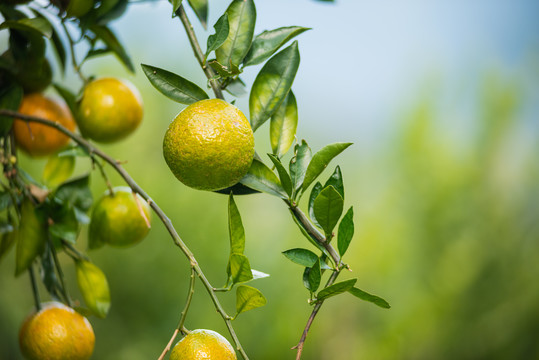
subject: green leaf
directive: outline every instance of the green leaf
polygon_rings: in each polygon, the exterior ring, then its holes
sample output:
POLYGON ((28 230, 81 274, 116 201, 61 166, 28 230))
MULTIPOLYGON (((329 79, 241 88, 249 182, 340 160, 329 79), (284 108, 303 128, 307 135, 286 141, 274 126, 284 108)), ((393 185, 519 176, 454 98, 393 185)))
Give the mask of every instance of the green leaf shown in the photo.
POLYGON ((339 166, 337 166, 334 172, 324 185, 324 189, 325 188, 331 185, 332 186, 337 190, 344 200, 344 186, 342 176, 342 174, 339 166))
POLYGON ((226 66, 220 63, 216 60, 212 60, 208 62, 208 64, 211 68, 217 72, 217 74, 223 78, 227 78, 236 76, 237 75, 241 74, 242 71, 235 65, 226 66))
POLYGON ((254 131, 273 115, 286 97, 291 87, 298 69, 300 60, 298 44, 295 40, 291 45, 275 55, 266 63, 257 76, 252 86, 249 101, 250 115, 251 125, 254 131))
POLYGON ((293 262, 302 266, 307 267, 312 267, 319 258, 316 254, 309 250, 301 248, 295 248, 293 249, 287 250, 283 252, 282 251, 283 255, 293 262))
POLYGON ((229 21, 229 31, 228 36, 224 43, 216 50, 216 57, 218 62, 226 67, 234 66, 239 67, 250 48, 253 37, 256 18, 256 10, 253 0, 233 0, 226 11, 229 21))
POLYGON ((1 225, 2 231, 0 239, 0 261, 6 255, 16 242, 17 238, 17 233, 10 224, 5 224, 5 223, 1 225))
POLYGON ((32 9, 36 16, 43 19, 48 23, 51 28, 52 32, 51 38, 53 47, 57 57, 59 61, 60 69, 62 72, 65 70, 67 59, 67 55, 63 41, 60 35, 57 27, 43 14, 41 9, 32 9))
POLYGON ((61 85, 55 83, 53 86, 58 94, 63 98, 70 110, 72 114, 75 118, 77 113, 78 115, 78 109, 77 98, 75 94, 70 90, 66 88, 61 85))
POLYGON ((354 287, 353 288, 346 290, 353 295, 365 301, 367 301, 373 303, 378 306, 382 308, 388 309, 391 307, 389 303, 385 300, 375 295, 370 294, 364 291, 354 287))
POLYGON ((296 132, 298 121, 298 113, 296 99, 291 89, 288 94, 271 118, 270 123, 270 140, 273 153, 280 158, 289 150, 295 139, 296 132))
POLYGON ((43 36, 47 38, 51 38, 52 34, 52 28, 49 22, 41 17, 34 18, 25 18, 18 20, 7 20, 0 24, 0 30, 8 28, 18 30, 36 32, 43 36))
POLYGON ((76 242, 79 232, 80 228, 79 223, 76 212, 74 208, 70 208, 66 206, 63 206, 52 214, 54 224, 50 225, 48 229, 50 234, 55 238, 64 240, 74 245, 76 242))
POLYGON ((175 14, 177 10, 178 10, 182 3, 182 0, 168 0, 171 2, 172 6, 172 16, 174 17, 175 14))
POLYGON ((304 192, 309 186, 322 172, 329 164, 332 159, 338 155, 353 143, 335 143, 326 146, 317 152, 312 158, 308 166, 306 171, 305 176, 302 187, 304 192))
POLYGON ((241 183, 255 190, 263 192, 285 199, 287 199, 287 195, 282 187, 278 178, 265 164, 255 159, 254 159, 248 173, 242 178, 241 183))
POLYGON ((43 252, 45 243, 47 239, 45 225, 41 219, 37 215, 34 206, 30 200, 26 199, 21 205, 20 214, 21 217, 19 227, 17 230, 16 267, 16 277, 28 268, 37 256, 43 252))
POLYGON ((115 53, 118 58, 126 67, 130 72, 134 73, 135 70, 130 58, 125 50, 123 46, 117 38, 115 34, 107 27, 103 25, 90 25, 90 30, 95 34, 97 38, 101 39, 110 50, 115 53))
POLYGON ((275 155, 271 154, 268 154, 268 155, 275 166, 276 170, 277 169, 282 186, 290 198, 292 195, 292 186, 290 177, 286 170, 279 159, 275 155))
POLYGON ((288 27, 283 27, 269 31, 265 31, 258 35, 254 40, 249 51, 243 61, 244 66, 249 66, 259 64, 263 62, 276 52, 277 50, 292 38, 310 29, 310 28, 295 26, 288 27))
POLYGON ((313 210, 314 215, 317 221, 325 232, 327 238, 329 238, 340 217, 342 214, 344 203, 343 199, 339 193, 334 187, 330 185, 322 190, 314 201, 313 210))
POLYGON ((75 166, 75 157, 65 157, 67 156, 60 157, 56 155, 51 155, 48 159, 43 172, 43 180, 45 184, 49 186, 54 187, 60 184, 68 179, 72 174, 74 170, 75 166))
MULTIPOLYGON (((23 96, 23 89, 18 85, 14 84, 14 85, 2 87, 0 90, 0 109, 4 109, 8 110, 17 111, 21 103, 23 96)), ((12 117, 4 116, 0 116, 0 136, 4 136, 7 135, 11 128, 14 120, 12 117)))
POLYGON ((321 290, 317 295, 317 300, 320 301, 324 300, 342 293, 348 291, 353 288, 358 279, 355 278, 336 283, 321 290))
POLYGON ((311 160, 311 150, 305 141, 306 140, 302 140, 301 144, 298 144, 295 146, 294 155, 291 160, 289 166, 291 178, 294 188, 296 191, 300 189, 303 183, 306 171, 309 164, 311 160))
POLYGON ((92 195, 89 186, 89 175, 83 175, 83 176, 72 179, 60 185, 54 194, 55 201, 59 203, 64 204, 69 207, 75 207, 85 212, 92 206, 92 195))
POLYGON ((12 197, 8 191, 0 191, 0 212, 5 210, 13 204, 12 197))
POLYGON ((225 90, 231 94, 236 97, 240 97, 244 96, 247 92, 245 83, 238 77, 233 79, 232 80, 228 85, 227 85, 225 90))
POLYGON ((231 251, 229 252, 232 254, 243 254, 245 247, 245 234, 244 229, 239 211, 234 200, 232 192, 229 196, 228 211, 228 216, 229 234, 231 251))
POLYGON ((242 254, 231 254, 229 260, 229 266, 232 284, 235 284, 249 281, 253 279, 253 276, 248 258, 242 254))
POLYGON ((110 295, 109 286, 105 274, 94 264, 88 261, 75 261, 76 269, 77 281, 80 291, 84 299, 86 306, 91 310, 93 314, 101 318, 105 318, 110 308, 110 295))
POLYGON ((320 182, 317 182, 312 189, 311 192, 309 199, 308 206, 309 215, 313 223, 320 228, 322 228, 321 226, 316 219, 313 208, 315 199, 316 199, 322 190, 323 188, 320 182))
POLYGON ((188 0, 188 2, 191 7, 195 13, 200 22, 204 29, 208 28, 207 27, 208 7, 208 1, 206 0, 188 0))
POLYGON ((200 100, 208 99, 207 93, 195 84, 171 72, 152 66, 142 64, 142 69, 152 85, 165 96, 179 103, 188 105, 196 102, 200 100))
POLYGON ((321 272, 320 262, 318 258, 317 260, 313 266, 309 269, 307 278, 309 285, 309 290, 312 292, 316 292, 318 289, 320 285, 322 273, 321 272))
POLYGON ((245 285, 241 285, 237 287, 236 296, 236 313, 235 318, 241 313, 263 306, 268 302, 261 292, 255 288, 245 285))
POLYGON ((339 253, 342 257, 347 250, 350 243, 353 237, 354 233, 353 210, 351 206, 341 221, 339 225, 338 232, 338 246, 339 253))
POLYGON ((228 16, 226 12, 225 14, 218 19, 214 26, 215 34, 209 36, 207 40, 207 49, 205 55, 205 60, 210 53, 220 47, 224 43, 228 36, 229 32, 229 27, 228 16))

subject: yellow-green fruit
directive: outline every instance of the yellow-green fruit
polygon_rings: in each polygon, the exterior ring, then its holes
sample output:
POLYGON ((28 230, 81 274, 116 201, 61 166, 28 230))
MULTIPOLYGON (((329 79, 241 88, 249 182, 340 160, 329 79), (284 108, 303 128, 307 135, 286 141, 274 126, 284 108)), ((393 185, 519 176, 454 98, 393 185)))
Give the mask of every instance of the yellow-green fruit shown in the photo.
POLYGON ((100 247, 105 244, 120 247, 126 247, 139 243, 147 234, 149 230, 150 212, 149 205, 137 194, 138 202, 135 198, 131 190, 127 187, 114 187, 112 196, 108 190, 96 203, 92 212, 89 228, 89 247, 92 249, 100 247))
POLYGON ((114 142, 122 139, 134 132, 141 122, 143 114, 143 108, 141 96, 137 89, 127 81, 114 78, 102 78, 90 82, 84 89, 82 97, 79 105, 79 112, 76 120, 82 135, 98 142, 107 143, 114 142))
POLYGON ((197 329, 188 334, 175 345, 170 355, 170 360, 236 360, 237 358, 234 349, 224 337, 215 331, 203 329, 197 329))
POLYGON ((254 154, 254 138, 252 130, 246 117, 238 108, 220 99, 212 99, 199 101, 188 106, 172 121, 165 135, 163 145, 163 152, 165 160, 174 175, 184 184, 196 189, 213 191, 223 189, 236 184, 249 170, 254 154))
POLYGON ((24 322, 19 333, 19 342, 21 350, 25 358, 29 360, 85 360, 90 359, 94 349, 95 337, 93 330, 87 319, 70 308, 58 302, 43 303, 39 312, 31 314, 24 322))

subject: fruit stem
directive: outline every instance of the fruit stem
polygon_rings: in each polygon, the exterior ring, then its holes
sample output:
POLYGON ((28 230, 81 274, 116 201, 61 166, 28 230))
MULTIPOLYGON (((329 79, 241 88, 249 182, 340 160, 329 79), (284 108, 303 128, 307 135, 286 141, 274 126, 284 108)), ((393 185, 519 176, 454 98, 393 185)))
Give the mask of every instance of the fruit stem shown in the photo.
MULTIPOLYGON (((77 144, 88 152, 91 157, 97 156, 102 159, 107 163, 123 178, 126 183, 132 190, 140 195, 149 204, 166 228, 170 235, 175 245, 179 247, 184 254, 188 259, 192 267, 203 284, 213 303, 217 311, 221 316, 225 322, 237 350, 244 360, 248 360, 248 357, 241 345, 233 327, 230 317, 223 308, 214 292, 214 288, 208 280, 199 265, 194 255, 181 238, 174 227, 171 221, 162 210, 136 182, 131 177, 127 171, 115 160, 80 136, 70 131, 61 124, 37 117, 25 115, 15 111, 0 109, 0 116, 9 116, 20 120, 39 123, 56 129, 74 140, 77 144)), ((65 240, 63 244, 75 251, 65 240)))
POLYGON ((181 5, 176 12, 180 19, 184 27, 192 48, 195 56, 198 61, 208 80, 216 97, 224 100, 224 96, 222 92, 221 88, 218 82, 215 77, 216 75, 212 68, 207 66, 204 62, 204 54, 200 46, 195 33, 193 27, 186 14, 183 5, 181 5))
POLYGON ((31 264, 28 269, 30 279, 33 293, 34 301, 36 309, 36 311, 40 311, 41 309, 41 303, 37 285, 33 268, 33 265, 31 264))

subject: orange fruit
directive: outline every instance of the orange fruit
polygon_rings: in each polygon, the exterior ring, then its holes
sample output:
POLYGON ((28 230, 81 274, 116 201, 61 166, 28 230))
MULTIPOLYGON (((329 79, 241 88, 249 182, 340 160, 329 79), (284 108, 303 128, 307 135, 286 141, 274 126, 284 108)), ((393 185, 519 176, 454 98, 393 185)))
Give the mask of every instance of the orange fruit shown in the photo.
POLYGON ((94 350, 95 336, 91 325, 85 317, 76 312, 71 308, 57 302, 43 303, 41 310, 30 315, 22 324, 19 334, 19 342, 21 350, 25 358, 31 360, 86 360, 90 358, 94 350))
MULTIPOLYGON (((62 133, 58 130, 46 125, 33 122, 28 122, 16 119, 13 126, 15 138, 17 145, 31 156, 45 156, 56 152, 65 146, 69 143, 70 138, 62 133)), ((65 105, 55 101, 39 93, 25 95, 19 108, 20 113, 45 119, 58 123, 71 131, 75 130, 76 126, 72 116, 69 110, 65 105)))
POLYGON ((143 106, 140 94, 136 88, 127 81, 114 78, 102 78, 93 81, 85 86, 79 106, 78 116, 76 116, 76 120, 82 135, 97 142, 108 143, 114 142, 122 139, 134 132, 141 122, 143 115, 143 106))
POLYGON ((89 247, 92 249, 100 247, 105 244, 117 247, 125 247, 134 245, 140 242, 149 232, 149 227, 147 221, 150 222, 151 214, 148 203, 137 194, 138 202, 129 187, 114 187, 112 196, 108 190, 98 201, 95 205, 92 212, 88 238, 89 240, 89 247), (141 209, 144 214, 142 216, 141 209))
POLYGON ((215 331, 203 329, 198 329, 191 332, 177 343, 174 347, 170 355, 170 360, 236 360, 237 358, 234 349, 228 341, 221 335, 215 331))
POLYGON ((254 154, 254 136, 249 122, 243 113, 236 107, 220 99, 200 100, 190 105, 177 115, 168 128, 163 141, 163 152, 166 163, 177 178, 186 185, 196 189, 213 191, 223 189, 236 184, 248 171, 252 162, 254 154))

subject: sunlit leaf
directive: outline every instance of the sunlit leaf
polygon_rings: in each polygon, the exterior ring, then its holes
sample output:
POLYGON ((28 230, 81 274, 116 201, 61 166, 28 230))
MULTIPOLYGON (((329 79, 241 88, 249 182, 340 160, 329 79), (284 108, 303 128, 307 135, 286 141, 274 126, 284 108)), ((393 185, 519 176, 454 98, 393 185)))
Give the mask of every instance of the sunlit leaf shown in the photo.
POLYGON ((226 12, 225 14, 218 19, 214 26, 215 34, 210 35, 207 40, 207 49, 205 55, 206 59, 210 53, 220 47, 224 43, 228 36, 229 32, 229 27, 228 16, 226 12))
POLYGON ((270 120, 270 140, 273 153, 280 158, 290 149, 295 139, 296 132, 298 121, 298 113, 296 99, 291 89, 287 96, 272 116, 270 120))
POLYGON ((21 217, 19 226, 16 232, 17 233, 16 264, 16 270, 15 274, 19 275, 28 268, 37 256, 43 252, 47 236, 44 223, 37 215, 34 206, 30 200, 26 199, 21 205, 20 214, 21 217))
POLYGON ((232 193, 229 195, 228 212, 229 238, 230 238, 231 254, 243 254, 245 246, 245 234, 244 229, 239 211, 234 200, 232 193))
POLYGON ((117 38, 115 34, 109 28, 105 26, 95 25, 91 25, 90 29, 99 39, 103 41, 108 48, 113 52, 114 52, 119 59, 127 68, 127 69, 133 73, 136 72, 130 58, 125 50, 123 46, 117 38))
POLYGON ((305 173, 305 177, 302 186, 304 192, 309 186, 322 172, 329 164, 332 159, 338 155, 353 143, 335 143, 326 146, 314 154, 309 164, 305 173))
POLYGON ((86 306, 91 310, 93 314, 101 318, 105 318, 110 308, 110 295, 109 286, 105 274, 94 264, 88 261, 82 261, 75 261, 76 266, 77 282, 81 293, 84 299, 86 306))
POLYGON ((268 302, 261 292, 255 288, 245 285, 241 285, 237 287, 236 296, 236 317, 241 313, 263 306, 268 302))
POLYGON ((296 191, 300 189, 303 183, 306 171, 311 160, 311 150, 305 141, 306 140, 302 140, 301 144, 297 144, 295 147, 294 155, 291 160, 289 166, 292 183, 296 191))
POLYGON ((275 55, 266 63, 257 76, 252 86, 249 101, 250 115, 251 125, 254 131, 270 118, 278 108, 286 97, 291 87, 298 69, 300 60, 298 44, 295 40, 291 45, 275 55))
POLYGON ((383 308, 388 309, 391 307, 389 303, 385 300, 375 295, 370 294, 364 291, 354 287, 353 288, 346 290, 353 295, 365 301, 367 301, 373 303, 378 306, 383 308))
POLYGON ((353 288, 358 279, 355 278, 336 283, 321 290, 317 295, 317 300, 321 301, 326 299, 340 294, 344 292, 348 291, 353 288))
MULTIPOLYGON (((18 110, 23 97, 23 88, 15 84, 11 86, 3 86, 0 89, 0 108, 13 111, 17 111, 18 110)), ((13 117, 4 116, 0 116, 0 135, 5 136, 10 130, 14 121, 13 117)))
POLYGON ((322 190, 313 202, 313 212, 317 221, 325 232, 327 237, 331 236, 331 234, 339 219, 342 214, 344 202, 341 196, 334 187, 330 185, 322 190))
POLYGON ((253 275, 251 270, 250 263, 248 259, 245 255, 241 254, 231 254, 229 260, 229 265, 232 284, 240 283, 249 281, 253 279, 253 275))
POLYGON ((282 187, 278 178, 265 164, 255 159, 252 164, 247 174, 242 178, 241 183, 253 189, 263 192, 285 199, 287 198, 287 194, 282 187))
POLYGON ((337 166, 334 172, 327 181, 324 186, 324 188, 325 188, 331 185, 332 186, 337 190, 344 200, 345 196, 344 195, 344 187, 342 175, 340 167, 341 166, 337 166))
POLYGON ((188 2, 191 7, 195 13, 200 22, 204 29, 208 28, 207 27, 208 7, 208 0, 188 0, 188 2))
POLYGON ((278 172, 280 181, 284 190, 285 190, 289 197, 293 196, 292 195, 292 186, 290 177, 286 170, 279 159, 274 155, 272 154, 268 154, 268 155, 275 166, 278 172))
POLYGON ((249 51, 243 60, 244 66, 256 65, 262 63, 272 55, 282 46, 291 39, 296 36, 307 30, 311 30, 309 28, 294 26, 284 27, 268 31, 265 31, 255 37, 249 51))
POLYGON ((180 76, 166 70, 151 66, 142 64, 142 69, 152 85, 165 96, 179 103, 188 105, 196 102, 200 100, 208 99, 206 92, 196 85, 180 76))
POLYGON ((350 243, 353 237, 354 233, 353 211, 353 207, 350 207, 349 209, 342 219, 339 225, 338 232, 338 250, 340 255, 343 256, 347 250, 350 243))
POLYGON ((172 6, 172 15, 174 16, 177 10, 178 10, 182 3, 182 0, 168 0, 171 2, 172 6))
POLYGON ((251 269, 252 275, 253 276, 252 280, 260 279, 262 278, 266 278, 270 276, 269 274, 262 272, 257 270, 251 269))
POLYGON ((49 158, 44 168, 43 173, 43 182, 49 186, 54 187, 60 184, 69 178, 72 174, 74 170, 75 166, 75 157, 68 157, 66 156, 60 157, 56 155, 49 156, 49 158))
POLYGON ((253 0, 233 0, 226 11, 228 16, 229 28, 230 29, 226 40, 216 51, 216 57, 218 62, 226 67, 234 66, 239 67, 250 48, 253 37, 256 18, 256 12, 255 5, 253 0))

